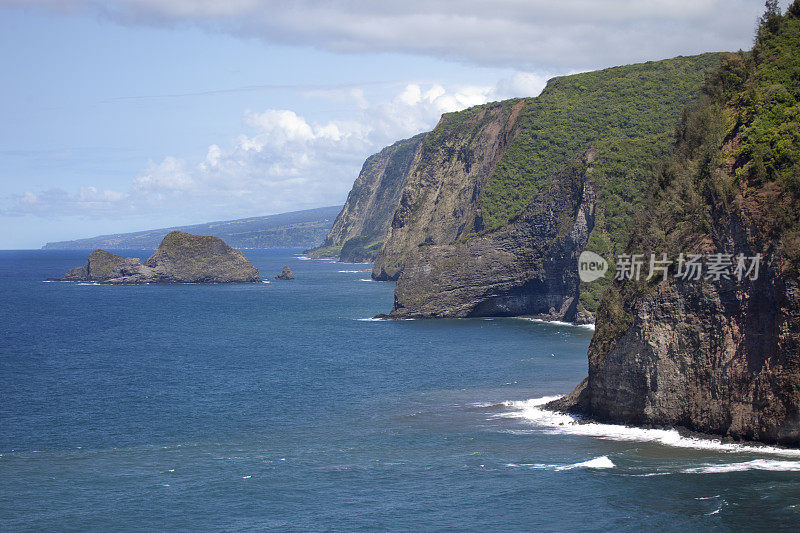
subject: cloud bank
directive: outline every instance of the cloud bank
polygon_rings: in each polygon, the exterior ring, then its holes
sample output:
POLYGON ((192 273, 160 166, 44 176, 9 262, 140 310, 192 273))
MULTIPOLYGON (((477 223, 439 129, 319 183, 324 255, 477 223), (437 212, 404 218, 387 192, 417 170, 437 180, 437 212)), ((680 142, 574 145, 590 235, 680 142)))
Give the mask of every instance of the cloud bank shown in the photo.
POLYGON ((200 219, 230 218, 328 205, 343 201, 367 156, 396 141, 431 129, 442 114, 486 102, 518 96, 537 95, 545 85, 545 78, 531 73, 519 73, 492 86, 445 87, 439 84, 406 84, 396 88, 393 94, 377 96, 362 88, 311 90, 306 96, 333 102, 354 110, 346 120, 313 121, 292 109, 246 110, 242 117, 242 133, 233 139, 208 146, 202 159, 193 162, 173 155, 158 161, 149 161, 124 190, 112 190, 90 185, 71 192, 56 188, 44 191, 28 191, 8 199, 2 213, 8 215, 34 215, 47 218, 77 215, 102 218, 157 214, 167 211, 187 214, 200 219))
POLYGON ((751 43, 755 20, 763 10, 763 2, 751 0, 607 0, 600 2, 593 0, 461 0, 457 2, 440 0, 408 0, 401 2, 377 2, 373 0, 350 0, 339 2, 322 2, 315 0, 108 0, 0 0, 0 5, 35 6, 67 13, 92 13, 124 23, 157 26, 186 24, 243 37, 256 37, 270 43, 306 46, 342 53, 394 52, 423 55, 489 66, 511 67, 520 70, 542 70, 587 69, 704 52, 748 48, 751 43))

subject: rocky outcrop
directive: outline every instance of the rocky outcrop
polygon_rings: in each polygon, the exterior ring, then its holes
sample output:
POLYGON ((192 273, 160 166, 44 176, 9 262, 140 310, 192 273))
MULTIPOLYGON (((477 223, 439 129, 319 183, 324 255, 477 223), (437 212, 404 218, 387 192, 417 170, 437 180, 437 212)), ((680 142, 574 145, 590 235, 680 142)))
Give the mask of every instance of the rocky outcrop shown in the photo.
POLYGON ((703 106, 683 119, 677 133, 679 142, 671 159, 664 165, 652 198, 638 220, 626 253, 664 253, 674 261, 680 253, 705 255, 701 276, 684 279, 674 263, 667 277, 658 276, 651 281, 618 279, 603 296, 590 349, 588 377, 570 395, 548 406, 600 420, 635 425, 677 426, 730 438, 800 446, 800 205, 800 141, 796 134, 796 111, 800 96, 795 67, 800 50, 800 0, 796 0, 785 16, 768 11, 762 19, 752 54, 730 54, 705 85, 703 106), (709 270, 716 262, 723 274, 709 270))
POLYGON ((592 186, 585 180, 588 160, 576 161, 572 168, 553 177, 547 189, 524 214, 508 225, 492 232, 453 244, 420 246, 406 256, 405 267, 396 285, 395 302, 390 318, 415 318, 531 315, 549 319, 575 321, 580 316, 586 316, 578 301, 579 279, 577 269, 577 258, 586 243, 594 225, 596 196, 592 186))
POLYGON ((85 265, 71 269, 67 272, 61 280, 66 281, 105 281, 111 276, 116 266, 126 259, 115 254, 102 250, 94 250, 89 256, 85 265))
POLYGON ((418 152, 425 134, 420 134, 412 138, 399 141, 371 156, 366 160, 349 194, 346 202, 321 247, 306 251, 306 255, 313 258, 331 257, 348 262, 372 262, 378 252, 388 231, 409 171, 418 152))
POLYGON ((444 114, 435 129, 426 136, 406 182, 384 244, 374 264, 373 278, 377 280, 397 280, 405 264, 406 257, 420 245, 448 244, 463 234, 480 230, 482 225, 479 205, 476 201, 483 183, 493 171, 497 162, 513 139, 518 116, 525 103, 524 98, 474 107, 464 111, 444 114))
POLYGON ((182 283, 208 283, 259 282, 260 278, 257 270, 241 252, 230 247, 217 237, 194 235, 174 230, 166 236, 154 254, 143 263, 137 258, 125 258, 103 250, 96 250, 91 253, 85 265, 70 270, 60 281, 89 281, 114 284, 182 283))
POLYGON ((281 273, 273 278, 275 280, 294 280, 295 278, 294 274, 288 266, 284 266, 281 273))

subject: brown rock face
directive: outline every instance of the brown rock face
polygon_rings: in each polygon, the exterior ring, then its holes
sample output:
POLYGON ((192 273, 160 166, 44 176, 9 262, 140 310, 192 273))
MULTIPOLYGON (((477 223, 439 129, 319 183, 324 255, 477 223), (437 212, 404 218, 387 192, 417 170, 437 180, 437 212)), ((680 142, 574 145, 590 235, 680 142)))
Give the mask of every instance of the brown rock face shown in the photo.
POLYGON ((452 317, 533 315, 551 319, 575 321, 579 312, 577 258, 586 243, 594 223, 595 194, 592 187, 584 182, 584 168, 580 167, 553 177, 547 189, 523 215, 509 225, 489 233, 451 244, 421 246, 406 257, 404 269, 396 284, 394 308, 390 316, 394 318, 421 317, 452 317))
POLYGON ((96 250, 91 253, 85 266, 72 269, 60 280, 64 281, 92 281, 116 284, 169 283, 206 283, 259 282, 260 278, 257 270, 240 251, 234 250, 217 237, 199 236, 177 231, 173 231, 164 238, 156 252, 143 265, 138 258, 126 258, 101 250, 96 250))
POLYGON ((476 200, 483 183, 492 172, 497 162, 513 139, 515 122, 526 100, 492 104, 445 115, 435 129, 426 136, 408 177, 384 244, 375 261, 372 277, 378 280, 396 280, 402 270, 409 252, 421 244, 448 244, 463 234, 481 229, 481 218, 476 200))
POLYGON ((675 154, 665 162, 647 208, 637 219, 637 228, 626 248, 626 253, 665 253, 672 259, 683 253, 707 255, 700 279, 681 279, 674 267, 670 276, 649 281, 617 280, 604 295, 598 311, 597 328, 589 349, 589 377, 568 396, 549 407, 581 413, 592 418, 626 424, 678 426, 722 436, 800 447, 800 186, 800 169, 796 159, 800 146, 786 102, 800 102, 800 86, 794 83, 796 59, 800 54, 800 1, 796 1, 785 15, 772 14, 760 23, 753 54, 730 54, 705 84, 700 108, 685 115, 678 128, 675 154), (733 263, 720 276, 709 270, 709 254, 724 254, 733 263), (762 257, 757 274, 735 270, 739 254, 744 258, 762 257))
POLYGON ((105 281, 111 276, 115 266, 125 258, 103 250, 94 250, 89 256, 85 265, 81 267, 74 268, 68 271, 62 279, 65 281, 105 281))
POLYGON ((242 252, 233 249, 218 237, 194 235, 174 230, 166 236, 156 251, 143 265, 153 269, 153 274, 159 283, 217 283, 240 282, 259 282, 260 278, 257 270, 242 252))
POLYGON ((306 252, 309 257, 338 257, 341 261, 358 262, 366 262, 374 260, 390 227, 391 221, 410 170, 423 140, 426 134, 420 134, 412 138, 399 141, 367 158, 349 194, 346 202, 322 246, 306 252))
MULTIPOLYGON (((800 323, 800 293, 797 281, 783 276, 774 258, 762 266, 761 278, 754 281, 686 281, 671 279, 661 282, 647 295, 622 305, 633 314, 628 325, 620 328, 618 317, 601 308, 597 331, 589 350, 589 377, 571 396, 550 406, 585 414, 597 419, 636 425, 650 424, 687 427, 692 430, 743 439, 800 446, 800 343, 797 336, 800 323)), ((610 298, 604 305, 618 305, 610 298)))

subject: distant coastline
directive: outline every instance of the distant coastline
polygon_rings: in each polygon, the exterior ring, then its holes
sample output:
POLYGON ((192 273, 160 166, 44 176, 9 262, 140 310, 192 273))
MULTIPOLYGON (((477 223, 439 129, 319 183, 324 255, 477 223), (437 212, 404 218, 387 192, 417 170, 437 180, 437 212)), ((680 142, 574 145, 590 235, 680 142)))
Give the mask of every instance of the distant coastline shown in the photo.
POLYGON ((163 238, 172 231, 183 231, 189 233, 219 237, 236 249, 306 248, 318 245, 324 240, 342 206, 330 206, 320 208, 226 221, 217 221, 200 224, 148 230, 128 233, 108 234, 87 238, 66 241, 48 242, 41 248, 47 250, 91 250, 96 249, 127 250, 155 250, 163 238))

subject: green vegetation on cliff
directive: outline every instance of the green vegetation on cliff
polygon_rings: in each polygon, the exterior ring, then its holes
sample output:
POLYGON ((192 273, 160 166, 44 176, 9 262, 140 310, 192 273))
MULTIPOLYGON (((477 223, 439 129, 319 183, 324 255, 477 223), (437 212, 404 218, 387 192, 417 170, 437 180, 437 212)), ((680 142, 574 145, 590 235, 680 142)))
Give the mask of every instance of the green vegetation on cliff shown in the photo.
MULTIPOLYGON (((722 99, 735 90, 730 106, 737 111, 735 132, 741 139, 736 175, 738 179, 748 178, 760 185, 775 180, 796 198, 800 195, 800 2, 795 1, 783 17, 772 7, 762 18, 751 58, 742 57, 721 73, 717 84, 722 99)), ((791 218, 796 219, 796 212, 791 218)))
POLYGON ((423 142, 422 162, 428 162, 435 153, 447 145, 447 140, 452 138, 457 134, 467 137, 469 140, 463 144, 468 144, 474 137, 480 133, 487 123, 491 122, 493 118, 487 111, 499 105, 505 114, 509 113, 514 104, 518 103, 521 99, 511 99, 498 102, 490 102, 458 111, 443 114, 438 125, 425 138, 423 142))
MULTIPOLYGON (((673 258, 717 238, 724 228, 741 224, 732 220, 747 220, 750 252, 776 253, 775 265, 785 274, 796 278, 800 272, 800 0, 796 0, 784 15, 768 9, 760 23, 753 51, 725 55, 718 70, 711 74, 701 88, 702 97, 695 109, 685 111, 676 129, 674 150, 661 167, 642 212, 635 219, 632 235, 626 243, 628 250, 662 252, 673 258)), ((601 312, 606 315, 615 310, 614 322, 624 322, 620 309, 631 311, 631 302, 649 292, 655 282, 626 283, 624 290, 614 285, 603 297, 601 312)))
POLYGON ((540 96, 527 101, 518 121, 519 128, 513 143, 500 160, 494 173, 487 182, 480 199, 482 205, 485 229, 490 230, 500 226, 519 214, 544 187, 552 174, 561 170, 581 151, 594 146, 598 153, 598 181, 608 180, 616 187, 611 196, 600 198, 602 204, 608 204, 607 219, 615 228, 609 231, 616 235, 626 223, 640 199, 646 178, 643 173, 671 147, 669 135, 683 108, 692 104, 707 73, 718 66, 722 53, 710 53, 626 66, 555 78, 550 81, 540 96), (625 187, 631 176, 637 182, 631 191, 625 187), (636 173, 626 170, 630 162, 636 166, 636 173))
POLYGON ((783 16, 773 0, 761 20, 752 53, 726 54, 719 68, 705 81, 697 107, 684 113, 677 128, 674 149, 661 168, 641 212, 636 215, 632 235, 623 249, 626 253, 665 253, 672 261, 672 274, 663 278, 613 281, 603 294, 597 315, 597 329, 589 348, 589 377, 563 402, 550 403, 550 408, 575 410, 593 418, 614 423, 680 427, 730 438, 800 446, 800 294, 798 280, 800 269, 800 107, 800 0, 795 0, 783 16), (676 257, 681 253, 706 255, 700 276, 678 277, 676 257), (758 272, 735 272, 741 257, 744 268, 757 264, 748 258, 760 256, 758 272), (723 266, 723 275, 715 276, 710 266, 723 266), (724 273, 728 257, 732 272, 724 273))

